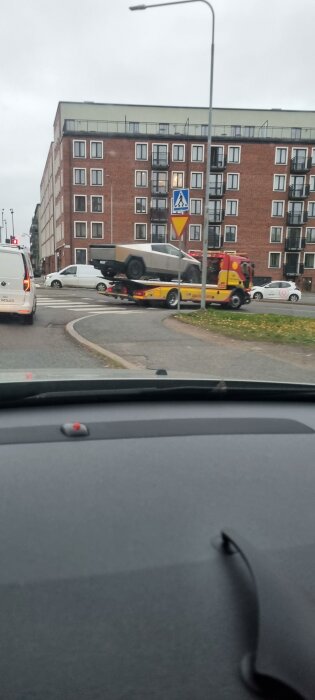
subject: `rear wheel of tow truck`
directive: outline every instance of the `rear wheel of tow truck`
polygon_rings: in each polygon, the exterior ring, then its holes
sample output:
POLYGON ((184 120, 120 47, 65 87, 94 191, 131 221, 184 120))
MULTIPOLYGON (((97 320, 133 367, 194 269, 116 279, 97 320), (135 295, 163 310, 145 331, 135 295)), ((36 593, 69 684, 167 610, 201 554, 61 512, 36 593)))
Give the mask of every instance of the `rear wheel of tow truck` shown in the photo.
POLYGON ((234 310, 236 310, 240 308, 242 304, 243 303, 241 298, 239 292, 235 291, 236 292, 233 292, 230 298, 229 305, 230 308, 234 310))
POLYGON ((177 308, 178 304, 178 290, 176 289, 171 289, 168 293, 165 302, 166 307, 172 309, 177 308))

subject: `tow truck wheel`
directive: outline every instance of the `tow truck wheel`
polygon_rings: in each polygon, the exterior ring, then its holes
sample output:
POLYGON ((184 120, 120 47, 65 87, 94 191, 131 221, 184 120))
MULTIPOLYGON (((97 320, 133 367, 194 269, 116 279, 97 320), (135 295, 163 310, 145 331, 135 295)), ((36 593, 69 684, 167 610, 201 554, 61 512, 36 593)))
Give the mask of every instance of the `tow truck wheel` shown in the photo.
POLYGON ((143 275, 145 271, 143 261, 137 258, 131 258, 131 259, 128 263, 127 267, 126 274, 129 279, 140 279, 143 275))
POLYGON ((172 309, 177 308, 178 302, 178 291, 177 289, 173 289, 168 292, 165 303, 167 308, 168 308, 172 309))
POLYGON ((233 292, 230 298, 229 306, 234 310, 235 310, 239 309, 242 303, 242 301, 239 293, 237 292, 233 292))

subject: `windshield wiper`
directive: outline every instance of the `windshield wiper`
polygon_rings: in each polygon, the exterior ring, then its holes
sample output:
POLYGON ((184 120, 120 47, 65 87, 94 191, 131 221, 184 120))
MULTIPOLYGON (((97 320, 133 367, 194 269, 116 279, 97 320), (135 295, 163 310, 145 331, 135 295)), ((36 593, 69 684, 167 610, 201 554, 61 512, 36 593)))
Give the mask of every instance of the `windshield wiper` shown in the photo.
POLYGON ((230 530, 223 530, 221 534, 222 540, 222 551, 228 554, 239 553, 250 572, 254 585, 257 606, 258 628, 256 649, 249 653, 243 660, 241 666, 243 679, 250 688, 259 691, 263 690, 265 679, 271 679, 280 682, 307 700, 314 699, 315 679, 315 620, 314 609, 301 591, 282 574, 281 567, 265 553, 254 548, 247 540, 230 530))

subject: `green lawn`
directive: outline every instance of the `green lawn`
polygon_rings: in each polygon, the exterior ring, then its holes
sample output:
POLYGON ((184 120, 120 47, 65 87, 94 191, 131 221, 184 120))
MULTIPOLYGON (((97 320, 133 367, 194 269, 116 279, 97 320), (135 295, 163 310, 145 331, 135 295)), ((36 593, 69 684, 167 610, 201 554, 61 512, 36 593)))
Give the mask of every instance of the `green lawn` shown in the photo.
POLYGON ((200 310, 185 314, 181 313, 176 315, 177 319, 184 323, 193 325, 205 330, 218 332, 224 335, 245 340, 255 340, 293 344, 315 344, 315 319, 275 314, 248 314, 220 309, 208 309, 204 311, 200 310))

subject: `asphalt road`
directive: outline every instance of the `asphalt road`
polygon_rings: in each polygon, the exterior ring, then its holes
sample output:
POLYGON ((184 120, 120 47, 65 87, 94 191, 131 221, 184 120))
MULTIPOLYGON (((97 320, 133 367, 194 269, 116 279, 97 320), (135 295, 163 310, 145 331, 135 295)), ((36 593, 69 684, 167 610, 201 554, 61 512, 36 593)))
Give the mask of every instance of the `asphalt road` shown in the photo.
MULTIPOLYGON (((125 303, 102 296, 91 290, 56 290, 41 288, 37 290, 38 303, 36 318, 33 326, 24 326, 23 321, 0 318, 0 369, 21 369, 26 370, 46 368, 93 369, 106 368, 110 363, 93 353, 76 344, 65 332, 65 325, 71 320, 86 317, 75 325, 76 330, 88 339, 123 357, 137 366, 156 369, 162 367, 167 369, 191 373, 199 372, 218 377, 280 380, 285 381, 315 381, 315 348, 281 347, 270 344, 246 343, 224 339, 218 336, 205 334, 189 327, 171 327, 173 313, 165 309, 141 309, 130 303, 125 303)), ((255 302, 243 308, 242 313, 261 313, 272 312, 311 317, 315 318, 315 306, 282 303, 255 302)), ((185 305, 188 311, 198 307, 185 305)))

